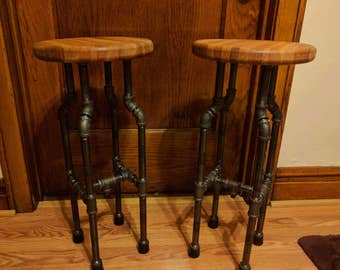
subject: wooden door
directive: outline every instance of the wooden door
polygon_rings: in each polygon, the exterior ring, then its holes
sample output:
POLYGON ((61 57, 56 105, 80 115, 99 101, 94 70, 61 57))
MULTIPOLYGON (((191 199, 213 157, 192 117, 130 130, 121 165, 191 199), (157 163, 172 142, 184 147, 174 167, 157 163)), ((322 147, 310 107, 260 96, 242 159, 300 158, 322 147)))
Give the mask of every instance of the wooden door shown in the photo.
MULTIPOLYGON (((133 61, 133 84, 136 101, 145 112, 147 119, 147 168, 149 192, 192 192, 196 173, 199 118, 210 103, 214 92, 215 62, 196 58, 191 52, 191 45, 194 40, 202 38, 216 38, 273 39, 280 34, 280 39, 297 40, 300 32, 296 27, 302 20, 305 1, 271 0, 116 0, 57 0, 25 0, 15 1, 3 0, 3 11, 7 15, 12 33, 10 38, 14 44, 16 66, 21 87, 17 98, 22 104, 21 112, 25 122, 24 132, 30 152, 30 167, 37 175, 31 178, 33 186, 39 197, 66 194, 66 184, 62 149, 56 113, 64 90, 63 76, 60 64, 43 62, 34 58, 32 52, 32 42, 48 39, 84 36, 117 35, 147 37, 153 40, 156 49, 152 55, 133 61), (277 28, 279 15, 295 19, 294 24, 277 28)), ((245 181, 247 168, 252 168, 252 125, 253 105, 256 94, 258 70, 250 65, 240 65, 237 82, 237 95, 228 119, 225 153, 225 170, 228 177, 245 181)), ((89 68, 91 91, 95 104, 95 117, 91 141, 95 178, 111 175, 111 141, 109 113, 103 89, 103 64, 91 64, 89 68)), ((133 170, 137 170, 137 143, 134 119, 127 112, 122 103, 122 63, 113 62, 114 82, 120 102, 120 136, 122 160, 133 170)), ((76 109, 72 117, 72 138, 75 165, 78 177, 82 178, 80 147, 76 129, 80 110, 76 109)), ((216 131, 212 129, 208 144, 208 169, 213 167, 216 131)), ((289 93, 289 80, 281 84, 279 99, 283 101, 281 93, 289 93)), ((128 192, 134 191, 133 187, 127 184, 123 189, 128 192)), ((283 70, 280 76, 286 76, 289 70, 283 70)))

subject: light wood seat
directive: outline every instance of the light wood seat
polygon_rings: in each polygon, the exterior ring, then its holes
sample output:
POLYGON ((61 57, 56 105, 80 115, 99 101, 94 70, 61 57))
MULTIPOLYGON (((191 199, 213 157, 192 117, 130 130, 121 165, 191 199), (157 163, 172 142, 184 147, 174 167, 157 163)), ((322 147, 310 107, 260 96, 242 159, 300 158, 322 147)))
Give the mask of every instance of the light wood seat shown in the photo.
POLYGON ((228 39, 206 39, 195 41, 193 45, 193 53, 198 56, 225 62, 244 63, 253 64, 270 65, 293 64, 303 63, 312 61, 315 57, 316 53, 316 48, 308 44, 280 41, 256 40, 228 39))
POLYGON ((151 40, 142 38, 124 37, 81 37, 79 38, 71 38, 48 40, 35 43, 33 47, 34 53, 37 58, 48 61, 56 61, 68 63, 75 62, 80 63, 98 61, 111 61, 117 59, 130 59, 142 56, 151 53, 153 50, 153 44, 151 40))

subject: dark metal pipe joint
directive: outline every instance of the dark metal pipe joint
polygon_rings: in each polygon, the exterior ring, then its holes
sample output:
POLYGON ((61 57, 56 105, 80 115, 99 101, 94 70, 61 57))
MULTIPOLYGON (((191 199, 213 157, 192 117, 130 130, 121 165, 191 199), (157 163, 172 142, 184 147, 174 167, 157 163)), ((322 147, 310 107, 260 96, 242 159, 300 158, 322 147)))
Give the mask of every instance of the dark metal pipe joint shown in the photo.
POLYGON ((140 109, 134 101, 134 97, 130 94, 126 94, 125 96, 124 94, 124 102, 127 108, 134 116, 136 120, 137 125, 140 126, 145 126, 146 124, 146 118, 144 113, 142 109, 140 109))
POLYGON ((258 217, 260 213, 260 209, 262 205, 263 199, 261 195, 260 197, 252 198, 251 200, 250 207, 248 212, 248 216, 251 217, 256 218, 258 217))
POLYGON ((226 189, 228 194, 232 197, 236 197, 236 196, 241 194, 242 193, 251 194, 253 191, 253 187, 248 185, 242 184, 241 182, 228 179, 224 179, 218 178, 220 179, 216 179, 216 182, 221 183, 225 189, 226 189))
POLYGON ((139 186, 138 184, 139 197, 141 198, 145 198, 146 196, 146 182, 147 182, 145 178, 140 178, 138 182, 139 186))
POLYGON ((202 201, 204 196, 204 194, 206 191, 208 187, 207 186, 205 183, 196 182, 195 197, 195 201, 202 201))
POLYGON ((200 120, 200 127, 208 129, 211 128, 212 122, 212 120, 216 117, 217 113, 221 111, 223 107, 223 102, 214 102, 209 108, 202 116, 200 120))
POLYGON ((89 103, 84 103, 83 106, 80 118, 79 128, 80 132, 80 136, 81 138, 85 138, 89 137, 91 125, 92 116, 93 112, 93 106, 92 102, 87 102, 89 103))
POLYGON ((282 113, 280 108, 277 103, 273 102, 275 103, 269 103, 268 108, 271 113, 273 116, 272 120, 274 121, 272 122, 276 122, 280 123, 282 119, 282 113))

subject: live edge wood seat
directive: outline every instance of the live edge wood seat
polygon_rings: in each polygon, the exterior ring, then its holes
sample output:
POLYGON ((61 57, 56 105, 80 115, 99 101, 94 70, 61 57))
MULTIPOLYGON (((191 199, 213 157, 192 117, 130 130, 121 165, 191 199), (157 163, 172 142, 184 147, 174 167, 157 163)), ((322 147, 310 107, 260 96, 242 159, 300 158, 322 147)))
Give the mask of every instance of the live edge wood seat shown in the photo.
POLYGON ((230 39, 202 39, 194 42, 193 47, 193 53, 200 57, 207 58, 223 62, 254 64, 257 65, 273 65, 294 64, 310 62, 315 58, 316 52, 316 48, 308 44, 282 41, 256 40, 230 39))
POLYGON ((97 61, 110 61, 118 59, 126 60, 146 55, 153 51, 153 44, 151 40, 142 38, 126 37, 80 37, 78 38, 71 38, 48 40, 35 43, 33 47, 34 53, 37 58, 47 61, 55 61, 67 63, 77 62, 78 63, 83 63, 97 61))

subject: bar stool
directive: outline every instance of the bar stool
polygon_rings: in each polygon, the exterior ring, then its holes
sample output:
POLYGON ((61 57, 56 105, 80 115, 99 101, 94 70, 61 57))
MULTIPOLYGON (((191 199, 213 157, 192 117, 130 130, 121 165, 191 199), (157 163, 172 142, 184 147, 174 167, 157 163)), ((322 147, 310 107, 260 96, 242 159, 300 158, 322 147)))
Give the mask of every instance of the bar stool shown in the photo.
POLYGON ((199 236, 201 213, 201 206, 205 191, 213 184, 214 190, 212 213, 207 224, 211 228, 218 228, 218 216, 217 216, 219 196, 222 187, 226 189, 226 193, 232 197, 240 194, 249 206, 248 216, 249 216, 242 260, 239 265, 239 270, 247 270, 251 269, 249 264, 252 245, 263 245, 263 229, 266 212, 266 206, 272 183, 272 172, 274 164, 274 158, 282 115, 281 110, 276 102, 275 93, 278 65, 296 64, 309 62, 313 60, 316 54, 316 50, 312 45, 289 42, 274 41, 223 39, 196 40, 193 45, 193 53, 200 57, 217 61, 215 92, 212 104, 200 119, 200 139, 198 169, 198 179, 195 185, 195 200, 193 233, 192 242, 188 250, 189 257, 196 258, 200 255, 199 236), (244 64, 261 65, 260 82, 255 111, 254 121, 257 125, 257 146, 255 172, 252 186, 223 177, 223 156, 227 115, 236 94, 236 84, 237 68, 239 63, 244 64), (207 175, 204 171, 207 134, 213 120, 219 112, 220 116, 215 168, 207 175), (226 62, 230 64, 229 82, 226 94, 223 98, 223 86, 226 62), (267 115, 267 108, 272 116, 272 128, 267 115), (270 141, 269 150, 267 148, 270 141))
POLYGON ((77 200, 79 195, 86 204, 90 227, 92 254, 91 270, 102 270, 103 266, 99 251, 97 225, 97 219, 96 192, 101 191, 110 193, 114 185, 116 196, 114 223, 121 226, 124 222, 124 218, 121 207, 121 180, 128 180, 136 185, 139 194, 140 206, 140 239, 138 243, 138 252, 143 253, 149 252, 149 242, 147 238, 146 219, 146 174, 145 133, 146 120, 143 111, 136 105, 132 92, 131 59, 149 54, 153 51, 153 44, 151 40, 139 38, 121 37, 91 37, 87 38, 71 38, 42 41, 34 44, 34 53, 37 58, 47 61, 55 61, 64 63, 66 83, 66 94, 59 110, 59 118, 65 159, 67 179, 70 187, 73 222, 73 242, 82 243, 84 239, 80 224, 77 200), (105 92, 110 108, 112 119, 113 163, 113 170, 114 176, 94 181, 92 175, 90 149, 90 129, 93 112, 93 103, 90 94, 87 63, 92 62, 104 62, 105 78, 105 92), (139 177, 122 164, 119 153, 119 134, 117 100, 112 82, 112 73, 111 60, 123 60, 124 76, 124 101, 127 108, 135 117, 138 129, 139 177), (76 95, 72 67, 72 63, 78 64, 82 98, 82 107, 79 125, 85 181, 85 186, 77 179, 74 172, 69 134, 68 114, 76 100, 76 95))

